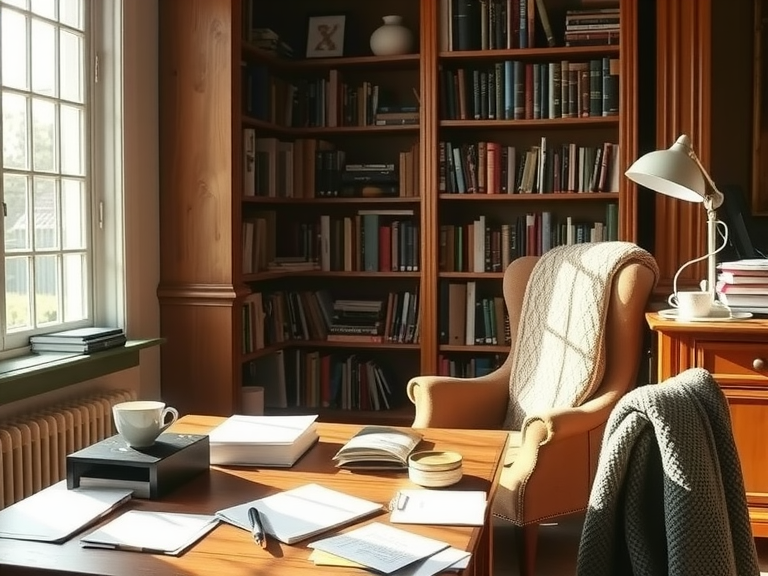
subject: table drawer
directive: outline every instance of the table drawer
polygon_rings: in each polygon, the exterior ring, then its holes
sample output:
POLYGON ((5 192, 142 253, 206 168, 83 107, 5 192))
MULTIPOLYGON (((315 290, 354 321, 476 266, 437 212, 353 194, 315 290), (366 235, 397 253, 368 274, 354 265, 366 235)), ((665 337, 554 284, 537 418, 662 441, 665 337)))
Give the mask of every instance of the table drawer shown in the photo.
POLYGON ((768 382, 768 343, 746 342, 697 341, 696 346, 699 365, 715 375, 747 376, 768 382))

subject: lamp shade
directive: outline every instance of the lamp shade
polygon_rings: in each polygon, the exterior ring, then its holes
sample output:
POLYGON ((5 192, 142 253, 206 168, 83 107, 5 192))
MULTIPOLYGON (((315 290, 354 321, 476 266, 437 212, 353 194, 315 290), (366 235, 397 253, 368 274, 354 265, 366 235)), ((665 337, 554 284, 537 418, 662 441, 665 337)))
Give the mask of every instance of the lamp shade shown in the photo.
POLYGON ((635 161, 625 173, 628 178, 641 185, 663 194, 679 199, 691 202, 704 202, 706 195, 706 185, 704 177, 698 164, 691 156, 690 140, 683 134, 669 149, 654 151, 646 154, 635 161))

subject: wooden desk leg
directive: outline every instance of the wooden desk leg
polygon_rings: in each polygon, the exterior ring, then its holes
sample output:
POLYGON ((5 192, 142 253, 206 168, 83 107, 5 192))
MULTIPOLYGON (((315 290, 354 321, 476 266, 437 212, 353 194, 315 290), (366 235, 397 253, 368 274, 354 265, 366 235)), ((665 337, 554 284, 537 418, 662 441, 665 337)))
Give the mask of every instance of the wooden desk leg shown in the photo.
POLYGON ((488 518, 480 534, 477 545, 476 551, 473 555, 467 570, 464 572, 465 576, 491 576, 493 573, 493 518, 488 518))

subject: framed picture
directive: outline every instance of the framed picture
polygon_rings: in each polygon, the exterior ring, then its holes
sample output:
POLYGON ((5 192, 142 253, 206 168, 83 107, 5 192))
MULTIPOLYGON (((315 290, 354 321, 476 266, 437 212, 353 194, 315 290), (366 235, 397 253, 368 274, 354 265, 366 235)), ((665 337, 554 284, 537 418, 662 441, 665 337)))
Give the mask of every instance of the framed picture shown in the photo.
POLYGON ((322 15, 318 16, 310 16, 308 20, 308 26, 306 56, 308 58, 339 57, 343 56, 344 50, 345 23, 346 19, 346 15, 322 15))

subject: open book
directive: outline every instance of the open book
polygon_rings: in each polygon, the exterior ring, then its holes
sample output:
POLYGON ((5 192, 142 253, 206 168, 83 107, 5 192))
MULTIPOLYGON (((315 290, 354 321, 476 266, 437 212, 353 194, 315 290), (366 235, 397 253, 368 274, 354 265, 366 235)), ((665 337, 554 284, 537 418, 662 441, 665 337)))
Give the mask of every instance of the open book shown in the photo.
POLYGON ((408 467, 408 458, 421 440, 423 436, 414 430, 375 426, 366 426, 348 441, 337 453, 333 458, 337 466, 352 469, 402 469, 408 467))

